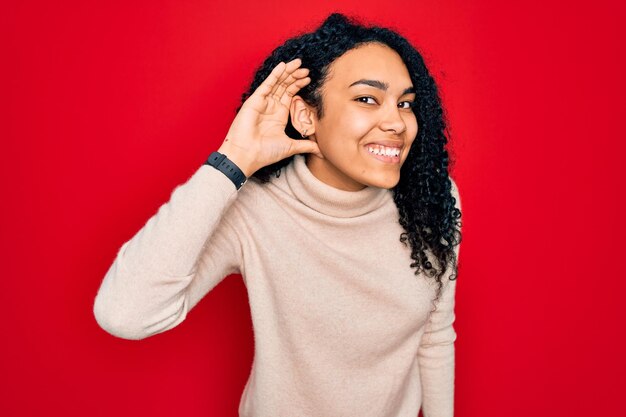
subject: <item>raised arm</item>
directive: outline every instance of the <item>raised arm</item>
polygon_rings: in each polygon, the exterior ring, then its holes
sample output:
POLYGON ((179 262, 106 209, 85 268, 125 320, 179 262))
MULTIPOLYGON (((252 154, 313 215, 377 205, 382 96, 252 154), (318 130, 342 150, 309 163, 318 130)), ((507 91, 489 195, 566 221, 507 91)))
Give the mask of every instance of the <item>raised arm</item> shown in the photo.
MULTIPOLYGON (((223 173, 207 165, 202 165, 187 181, 172 192, 170 200, 162 206, 132 238, 121 246, 113 263, 106 274, 95 299, 93 311, 98 324, 109 333, 125 339, 142 339, 173 328, 182 322, 191 308, 226 276, 239 271, 242 258, 241 244, 226 218, 228 210, 238 196, 237 188, 223 173)), ((307 69, 299 68, 301 60, 297 59, 286 64, 281 62, 246 101, 235 118, 224 142, 219 150, 238 166, 247 177, 262 167, 300 152, 320 152, 314 142, 303 140, 295 141, 284 134, 292 98, 296 92, 310 81, 307 69)))
POLYGON ((121 246, 113 263, 106 274, 96 297, 94 305, 94 315, 99 325, 110 334, 127 339, 141 339, 170 329, 182 322, 191 306, 188 289, 198 270, 198 261, 206 241, 211 251, 204 254, 212 269, 202 268, 203 276, 197 278, 211 282, 210 287, 214 287, 227 275, 238 271, 241 255, 240 244, 226 223, 219 221, 237 196, 235 185, 219 171, 206 165, 199 168, 187 182, 179 186, 172 192, 170 200, 159 208, 135 236, 121 246), (220 245, 210 245, 210 240, 220 239, 220 245))

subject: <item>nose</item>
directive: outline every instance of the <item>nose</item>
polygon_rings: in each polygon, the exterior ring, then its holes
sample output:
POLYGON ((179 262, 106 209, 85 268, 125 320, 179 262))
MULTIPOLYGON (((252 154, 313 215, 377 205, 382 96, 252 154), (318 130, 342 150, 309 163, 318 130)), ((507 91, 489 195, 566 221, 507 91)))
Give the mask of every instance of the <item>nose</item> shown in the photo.
POLYGON ((393 104, 389 104, 384 112, 380 125, 381 129, 387 132, 392 131, 396 134, 403 133, 407 128, 406 124, 403 118, 397 105, 393 104))

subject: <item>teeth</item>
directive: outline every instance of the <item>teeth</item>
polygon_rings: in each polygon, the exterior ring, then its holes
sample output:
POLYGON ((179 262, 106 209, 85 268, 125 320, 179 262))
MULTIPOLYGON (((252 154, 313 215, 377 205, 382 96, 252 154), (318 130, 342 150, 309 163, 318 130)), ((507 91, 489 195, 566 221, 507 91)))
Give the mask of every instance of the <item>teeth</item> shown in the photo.
POLYGON ((367 149, 371 153, 375 154, 376 155, 382 155, 391 157, 395 157, 399 156, 400 150, 399 148, 387 147, 382 146, 378 145, 368 145, 367 149))

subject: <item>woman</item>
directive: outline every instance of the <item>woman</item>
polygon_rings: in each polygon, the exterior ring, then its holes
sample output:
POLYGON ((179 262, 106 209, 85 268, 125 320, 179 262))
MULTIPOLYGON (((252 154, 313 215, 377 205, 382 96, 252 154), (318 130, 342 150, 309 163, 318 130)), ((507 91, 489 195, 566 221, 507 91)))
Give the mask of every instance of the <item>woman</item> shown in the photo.
POLYGON ((240 416, 416 416, 422 406, 425 417, 452 416, 454 385, 454 299, 457 255, 461 236, 459 194, 449 177, 444 118, 437 89, 419 54, 404 38, 387 29, 357 25, 338 13, 332 15, 314 32, 291 39, 273 52, 259 69, 220 148, 186 183, 174 189, 171 197, 133 238, 122 245, 96 296, 94 311, 98 323, 108 332, 127 339, 141 339, 176 327, 204 295, 230 274, 241 273, 247 288, 255 336, 254 364, 239 407, 240 416))

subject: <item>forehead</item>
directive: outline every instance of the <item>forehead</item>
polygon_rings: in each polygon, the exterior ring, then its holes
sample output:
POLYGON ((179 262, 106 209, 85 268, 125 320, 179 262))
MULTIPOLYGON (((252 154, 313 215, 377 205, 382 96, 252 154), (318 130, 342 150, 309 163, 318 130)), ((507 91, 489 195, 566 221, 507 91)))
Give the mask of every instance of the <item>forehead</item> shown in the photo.
POLYGON ((404 89, 412 85, 409 73, 407 68, 399 54, 394 50, 387 46, 379 43, 369 43, 350 50, 335 60, 330 66, 326 86, 334 89, 339 88, 347 89, 352 82, 362 79, 367 79, 383 81, 389 84, 391 90, 395 90, 404 89))

